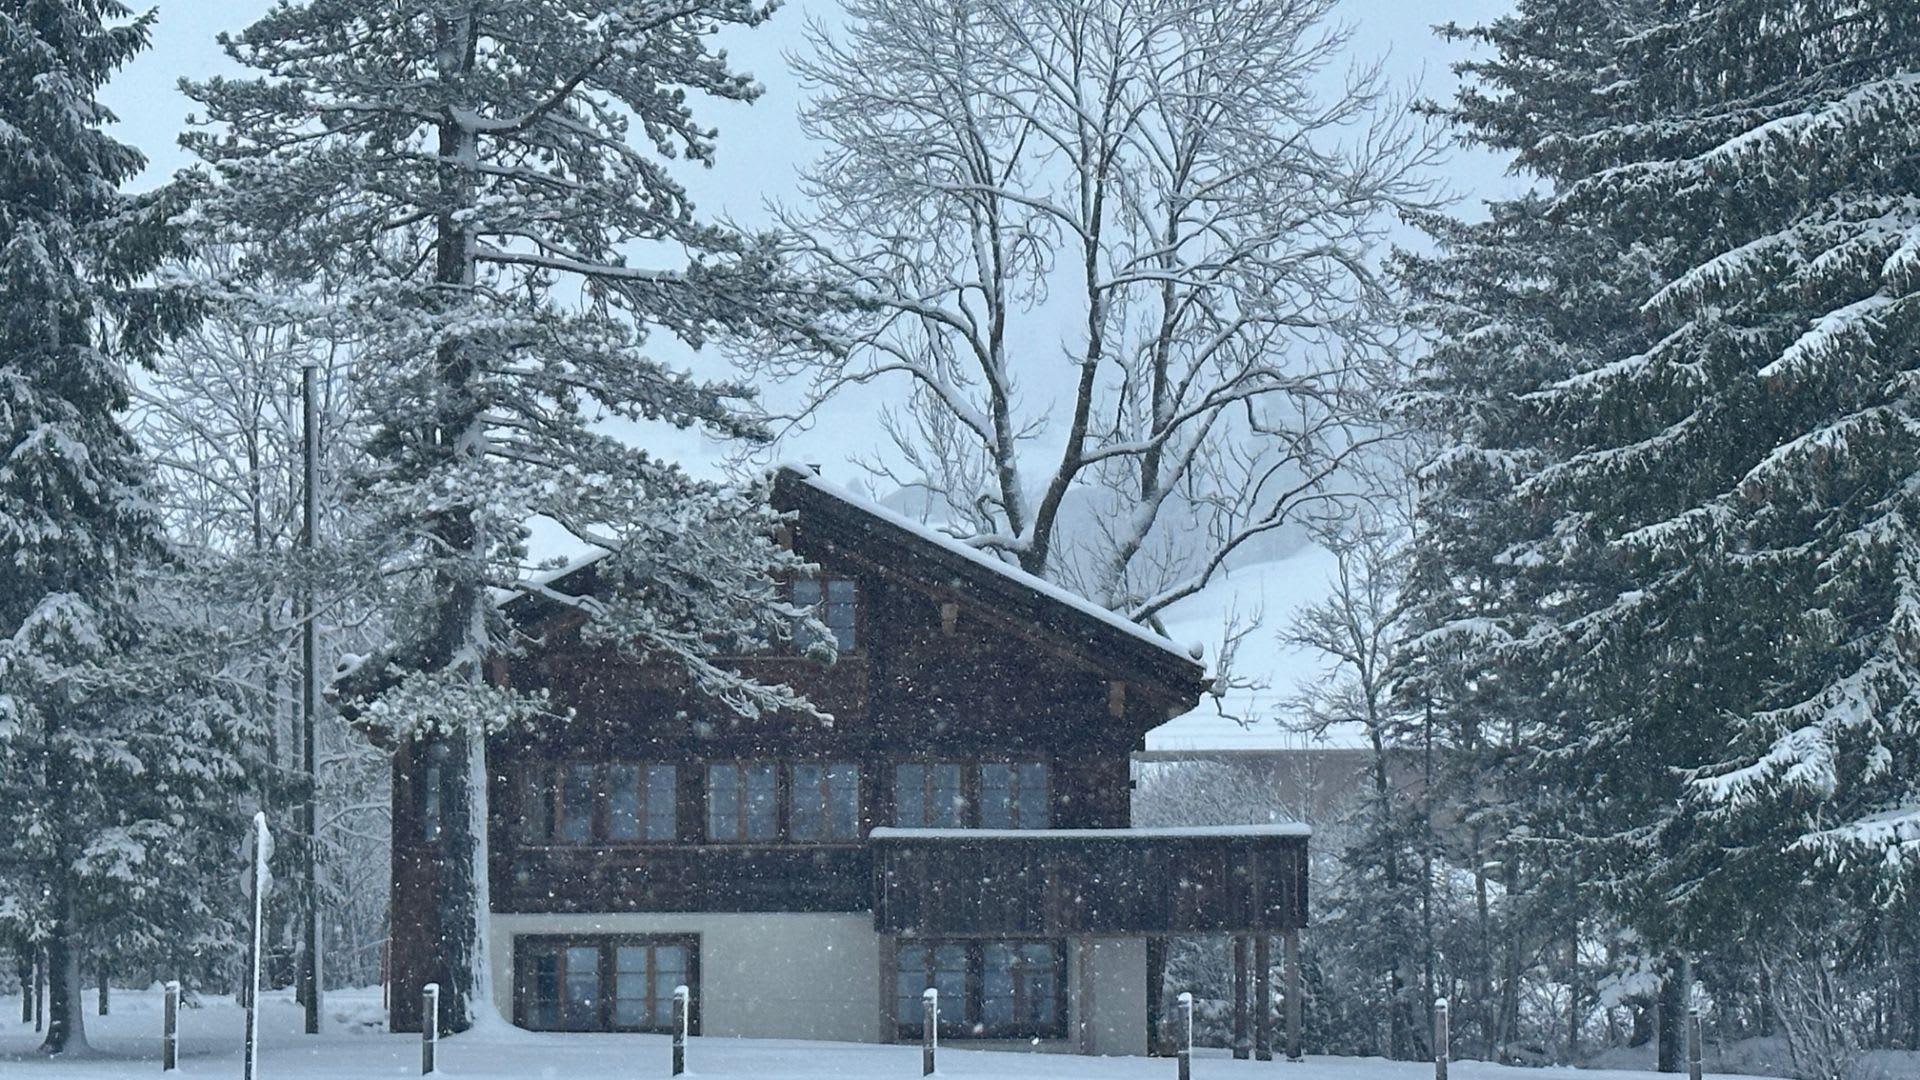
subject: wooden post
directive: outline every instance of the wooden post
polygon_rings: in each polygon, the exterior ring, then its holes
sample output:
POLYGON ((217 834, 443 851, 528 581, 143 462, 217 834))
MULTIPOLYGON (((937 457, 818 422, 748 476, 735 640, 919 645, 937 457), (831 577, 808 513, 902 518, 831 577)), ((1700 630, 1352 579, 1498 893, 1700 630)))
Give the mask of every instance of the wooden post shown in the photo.
POLYGON ((1302 982, 1300 973, 1298 929, 1287 929, 1283 935, 1285 977, 1287 1060, 1295 1062, 1302 1061, 1301 1023, 1302 1009, 1302 982))
POLYGON ((690 988, 683 984, 675 987, 673 994, 671 1075, 678 1076, 685 1072, 686 1045, 690 1026, 690 988))
POLYGON ((927 987, 923 993, 922 1075, 926 1076, 934 1074, 936 1066, 937 1032, 939 1014, 938 989, 934 987, 927 987))
POLYGON ((1149 936, 1146 940, 1147 964, 1146 1006, 1147 1012, 1147 1047, 1149 1056, 1165 1056, 1168 1041, 1163 1032, 1164 987, 1166 960, 1166 939, 1159 936, 1149 936))
POLYGON ((1447 1080, 1450 1050, 1449 1041, 1449 1001, 1444 997, 1440 997, 1434 1004, 1433 1060, 1436 1080, 1447 1080))
POLYGON ((1179 1041, 1176 1051, 1178 1080, 1191 1080, 1191 1061, 1193 1038, 1193 1022, 1194 1000, 1191 992, 1182 992, 1177 999, 1180 1012, 1181 1031, 1178 1037, 1179 1041))
POLYGON ((1253 945, 1254 1013, 1254 1056, 1257 1061, 1269 1061, 1273 1060, 1272 1039, 1272 1018, 1273 1008, 1271 978, 1271 936, 1264 932, 1255 937, 1253 945))
POLYGON ((1701 1080, 1703 1068, 1703 1051, 1701 1031, 1701 1016, 1698 1004, 1690 1008, 1688 1016, 1688 1049, 1687 1053, 1689 1080, 1701 1080))
POLYGON ((1251 966, 1250 953, 1250 943, 1247 936, 1235 934, 1232 939, 1232 1057, 1237 1060, 1245 1060, 1251 1057, 1251 1038, 1248 1021, 1249 971, 1251 966))
POLYGON ((437 983, 427 983, 422 990, 421 1031, 422 1035, 421 1060, 421 1075, 430 1075, 436 1072, 440 988, 437 983))
POLYGON ((162 1060, 162 1071, 171 1071, 177 1069, 177 1032, 180 985, 177 981, 169 981, 165 986, 163 1009, 162 1060))

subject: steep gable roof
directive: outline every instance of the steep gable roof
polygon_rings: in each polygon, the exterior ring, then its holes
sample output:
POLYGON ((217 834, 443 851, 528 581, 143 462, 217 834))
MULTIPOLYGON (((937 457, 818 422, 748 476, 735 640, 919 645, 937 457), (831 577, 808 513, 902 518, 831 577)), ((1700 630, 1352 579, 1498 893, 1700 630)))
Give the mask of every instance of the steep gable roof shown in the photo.
MULTIPOLYGON (((890 509, 825 483, 812 469, 784 464, 774 474, 772 503, 778 510, 798 512, 804 529, 832 534, 839 542, 857 548, 931 584, 959 588, 976 601, 1005 615, 1037 626, 1075 646, 1161 682, 1177 692, 1199 694, 1207 681, 1206 667, 1186 650, 1148 627, 1133 622, 1074 593, 890 509)), ((541 589, 574 594, 593 590, 595 567, 606 554, 590 553, 529 580, 541 589)), ((543 606, 537 593, 521 591, 502 595, 499 602, 510 612, 527 617, 543 606)))
POLYGON ((827 526, 866 548, 884 547, 915 568, 916 575, 941 584, 954 584, 1008 615, 1039 625, 1092 651, 1137 667, 1177 689, 1198 692, 1206 682, 1206 667, 1188 651, 1148 627, 1133 622, 1070 591, 876 503, 831 486, 809 469, 783 465, 776 474, 773 501, 778 509, 799 511, 810 527, 827 526))

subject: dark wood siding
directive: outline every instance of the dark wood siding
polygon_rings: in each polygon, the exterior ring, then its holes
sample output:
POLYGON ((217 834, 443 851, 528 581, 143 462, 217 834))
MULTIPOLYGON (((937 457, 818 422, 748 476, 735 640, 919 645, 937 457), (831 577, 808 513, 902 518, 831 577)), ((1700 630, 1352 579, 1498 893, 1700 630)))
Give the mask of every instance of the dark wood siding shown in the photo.
POLYGON ((1305 838, 1268 836, 1167 838, 1134 836, 1060 839, 989 837, 974 839, 874 839, 875 927, 882 932, 923 936, 1125 934, 1272 932, 1304 927, 1307 915, 1305 838))

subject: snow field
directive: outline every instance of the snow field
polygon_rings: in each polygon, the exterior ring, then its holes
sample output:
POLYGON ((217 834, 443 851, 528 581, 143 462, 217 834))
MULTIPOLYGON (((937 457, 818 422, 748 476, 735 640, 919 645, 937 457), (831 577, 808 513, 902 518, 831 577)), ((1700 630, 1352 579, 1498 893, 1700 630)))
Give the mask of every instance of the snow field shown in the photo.
MULTIPOLYGON (((263 995, 260 1080, 352 1080, 419 1075, 419 1037, 386 1034, 378 989, 331 992, 326 1001, 327 1031, 311 1039, 300 1032, 301 1011, 285 991, 263 995)), ((440 1075, 471 1080, 668 1080, 670 1042, 665 1035, 543 1034, 502 1027, 443 1039, 439 1046, 440 1075)), ((21 1025, 18 996, 0 996, 0 1076, 8 1080, 116 1080, 159 1075, 160 993, 156 991, 114 991, 110 1017, 93 1016, 93 996, 88 993, 86 1026, 94 1057, 52 1061, 40 1058, 32 1025, 21 1025)), ((688 1043, 689 1076, 703 1080, 919 1080, 919 1046, 696 1037, 688 1043)), ((1176 1063, 1170 1058, 1105 1058, 941 1047, 939 1076, 988 1080, 1174 1080, 1176 1063)), ((1309 1058, 1305 1063, 1234 1061, 1222 1050, 1200 1050, 1193 1065, 1195 1080, 1426 1080, 1433 1075, 1431 1065, 1364 1058, 1309 1058)), ((182 1009, 178 1080, 236 1080, 240 1076, 243 1012, 227 997, 207 997, 198 1008, 182 1009)), ((1650 1073, 1557 1068, 1525 1069, 1457 1061, 1450 1066, 1451 1080, 1648 1080, 1650 1073)))

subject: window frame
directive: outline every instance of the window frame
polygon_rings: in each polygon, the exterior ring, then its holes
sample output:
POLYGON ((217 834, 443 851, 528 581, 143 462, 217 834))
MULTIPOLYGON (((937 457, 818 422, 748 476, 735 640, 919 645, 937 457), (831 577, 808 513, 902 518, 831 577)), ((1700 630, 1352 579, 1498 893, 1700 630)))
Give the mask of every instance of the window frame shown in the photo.
POLYGON ((1036 830, 1052 827, 1055 815, 1055 770, 1053 761, 1038 757, 988 760, 921 757, 897 758, 890 762, 889 791, 892 798, 890 821, 895 827, 985 829, 986 798, 985 770, 989 767, 1006 767, 1013 771, 1015 785, 1008 788, 1013 825, 992 826, 1022 830, 1036 830), (939 766, 957 766, 960 771, 960 804, 958 825, 944 825, 902 821, 900 794, 901 788, 900 771, 903 766, 927 768, 921 791, 921 806, 926 807, 932 790, 932 768, 939 766), (1046 816, 1044 822, 1028 823, 1021 819, 1018 808, 1018 774, 1022 766, 1037 766, 1041 771, 1042 803, 1046 816))
MULTIPOLYGON (((645 947, 649 950, 649 977, 653 963, 652 950, 662 947, 681 947, 686 960, 685 984, 689 989, 688 1026, 690 1035, 700 1034, 700 934, 519 934, 512 938, 513 960, 512 1023, 528 1031, 571 1033, 671 1033, 671 1024, 618 1025, 615 1020, 617 1013, 617 965, 619 948, 645 947), (566 972, 564 959, 569 949, 594 948, 599 952, 597 1000, 598 1026, 585 1028, 529 1026, 534 1004, 532 966, 537 951, 553 950, 561 956, 561 967, 556 973, 562 997, 555 1006, 564 1017, 566 972)), ((648 977, 649 1005, 654 1003, 652 979, 648 977)))
POLYGON ((861 654, 865 637, 863 622, 864 592, 861 581, 851 574, 828 571, 823 568, 818 574, 797 575, 786 583, 786 598, 795 607, 811 610, 835 640, 837 653, 842 656, 861 654), (802 581, 817 587, 819 599, 803 605, 796 588, 802 581), (830 621, 829 608, 844 606, 847 613, 847 626, 841 627, 830 621), (831 597, 834 584, 843 584, 851 590, 851 598, 837 602, 831 597), (844 629, 851 643, 842 643, 840 633, 844 629))
POLYGON ((782 842, 803 846, 859 845, 862 839, 864 771, 857 759, 820 758, 779 762, 779 770, 786 778, 783 786, 776 776, 776 789, 784 788, 783 810, 784 821, 775 821, 782 842), (811 805, 819 813, 822 829, 821 836, 806 838, 798 837, 795 825, 802 787, 798 778, 798 770, 809 767, 820 769, 819 781, 813 792, 818 800, 811 805), (850 768, 853 779, 852 835, 842 836, 832 834, 836 808, 832 798, 834 769, 850 768))
MULTIPOLYGON (((901 994, 899 949, 916 948, 924 949, 922 989, 934 985, 937 949, 959 946, 965 949, 964 972, 965 994, 958 1019, 951 1019, 950 1000, 943 995, 941 1002, 940 1037, 954 1039, 1004 1040, 1019 1039, 1065 1040, 1072 1029, 1068 1012, 1069 969, 1065 938, 1022 937, 996 938, 934 938, 897 938, 889 996, 898 1012, 901 994), (1053 962, 1053 1024, 1045 1028, 1016 1021, 1007 1025, 989 1027, 985 1021, 986 951, 993 946, 1009 946, 1017 956, 1022 946, 1041 945, 1049 947, 1053 962)), ((896 1036, 908 1041, 919 1039, 923 1029, 922 1016, 917 1007, 910 1016, 895 1016, 896 1036)), ((1020 983, 1015 981, 1016 1014, 1020 983)))
POLYGON ((711 845, 741 846, 762 845, 780 845, 790 842, 786 839, 783 770, 780 760, 750 759, 711 759, 700 761, 702 789, 701 824, 703 843, 711 845), (740 831, 737 836, 723 837, 714 835, 714 794, 713 771, 715 767, 733 767, 740 779, 739 798, 733 815, 740 831), (765 767, 771 774, 772 790, 770 795, 773 817, 771 832, 765 836, 755 836, 750 832, 751 815, 746 776, 748 768, 757 769, 765 767))
POLYGON ((560 849, 656 847, 680 842, 684 807, 679 796, 680 764, 669 761, 621 758, 606 760, 571 757, 562 759, 541 759, 521 766, 519 784, 520 813, 517 828, 521 846, 560 849), (636 772, 639 835, 631 838, 612 837, 612 794, 609 774, 616 767, 632 767, 636 772), (566 784, 577 767, 590 767, 595 776, 585 839, 563 839, 562 830, 570 819, 566 803, 566 784), (657 768, 669 769, 672 815, 666 837, 650 837, 649 796, 652 792, 652 771, 657 768), (544 819, 544 833, 536 833, 532 826, 544 819), (542 819, 532 817, 541 803, 542 819))

